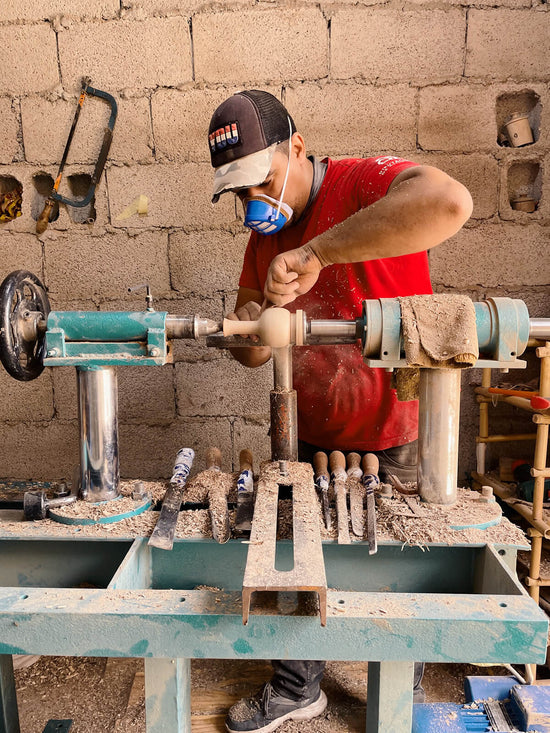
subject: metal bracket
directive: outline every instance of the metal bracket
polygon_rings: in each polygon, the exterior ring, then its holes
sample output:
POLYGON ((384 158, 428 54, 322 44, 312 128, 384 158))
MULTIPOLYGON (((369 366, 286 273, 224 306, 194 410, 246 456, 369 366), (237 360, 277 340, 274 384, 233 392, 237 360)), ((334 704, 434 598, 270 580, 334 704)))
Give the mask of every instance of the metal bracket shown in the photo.
POLYGON ((319 524, 311 520, 318 515, 311 509, 317 502, 311 466, 309 480, 305 480, 303 471, 307 469, 306 465, 288 461, 287 466, 288 474, 284 479, 284 484, 292 484, 293 502, 293 540, 294 566, 292 570, 285 571, 277 570, 275 566, 278 503, 280 474, 278 462, 265 465, 260 474, 246 566, 242 588, 243 624, 248 623, 252 593, 256 591, 312 591, 318 594, 321 625, 326 626, 327 610, 327 585, 319 524))

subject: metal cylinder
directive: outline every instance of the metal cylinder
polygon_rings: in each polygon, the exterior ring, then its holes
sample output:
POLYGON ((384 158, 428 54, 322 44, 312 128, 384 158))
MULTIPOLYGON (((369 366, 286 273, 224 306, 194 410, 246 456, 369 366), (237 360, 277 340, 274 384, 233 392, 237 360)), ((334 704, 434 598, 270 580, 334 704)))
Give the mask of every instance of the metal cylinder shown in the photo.
POLYGON ((550 318, 529 318, 529 337, 543 341, 550 340, 550 318))
POLYGON ((343 343, 353 343, 360 337, 356 320, 348 321, 312 319, 306 322, 306 343, 309 345, 328 344, 343 343))
POLYGON ((113 499, 119 495, 118 415, 117 376, 115 367, 77 368, 80 433, 80 459, 81 495, 87 502, 98 502, 113 499))
POLYGON ((460 403, 461 369, 420 369, 419 407, 418 468, 418 489, 423 500, 429 503, 444 504, 451 504, 456 501, 457 491, 458 451, 460 403))
POLYGON ((291 345, 279 348, 272 348, 272 354, 274 373, 274 388, 270 394, 271 439, 272 461, 298 461, 297 414, 297 393, 292 387, 292 354, 291 345))

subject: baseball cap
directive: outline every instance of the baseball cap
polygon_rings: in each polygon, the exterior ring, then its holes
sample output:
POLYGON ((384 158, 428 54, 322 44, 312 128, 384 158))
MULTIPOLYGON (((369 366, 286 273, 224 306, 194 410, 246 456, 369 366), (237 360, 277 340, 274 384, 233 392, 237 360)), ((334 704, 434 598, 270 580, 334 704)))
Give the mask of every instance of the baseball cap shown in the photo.
POLYGON ((233 189, 250 187, 262 183, 268 175, 275 149, 277 145, 290 137, 296 130, 295 124, 286 109, 279 100, 270 93, 260 90, 250 90, 236 93, 220 105, 213 114, 209 128, 209 145, 212 165, 215 170, 213 194, 212 202, 216 203, 221 194, 233 189))

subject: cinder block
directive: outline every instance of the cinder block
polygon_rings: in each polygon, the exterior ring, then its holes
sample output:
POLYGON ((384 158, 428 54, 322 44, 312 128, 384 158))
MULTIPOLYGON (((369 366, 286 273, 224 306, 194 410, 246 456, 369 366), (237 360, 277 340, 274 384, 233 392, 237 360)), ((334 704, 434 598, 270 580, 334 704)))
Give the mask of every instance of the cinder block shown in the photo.
POLYGON ((42 248, 40 243, 35 236, 21 233, 0 233, 0 283, 10 273, 15 270, 25 269, 30 271, 41 279, 43 277, 42 254, 42 248))
POLYGON ((63 0, 26 0, 26 2, 5 2, 1 17, 4 22, 11 21, 43 21, 47 19, 53 19, 59 16, 79 18, 83 17, 98 18, 115 15, 120 9, 119 0, 72 0, 69 5, 63 0))
POLYGON ((32 25, 4 25, 0 27, 0 48, 2 48, 2 93, 14 95, 45 91, 59 84, 59 77, 57 57, 56 34, 48 24, 34 24, 32 25))
POLYGON ((437 150, 466 152, 483 150, 494 151, 497 146, 497 130, 495 110, 496 98, 495 90, 491 87, 473 84, 468 86, 460 85, 429 87, 420 90, 420 110, 418 132, 418 144, 425 150, 437 150))
MULTIPOLYGON (((476 0, 475 5, 477 7, 489 7, 493 8, 496 6, 506 8, 528 8, 532 6, 532 0, 496 0, 482 0, 479 2, 476 0)), ((409 2, 419 5, 433 5, 433 0, 409 0, 409 2)), ((459 5, 463 6, 466 4, 461 0, 447 0, 447 3, 451 5, 459 5)))
POLYGON ((178 414, 183 417, 214 416, 238 416, 266 419, 269 415, 269 392, 273 387, 272 367, 270 362, 256 369, 248 369, 229 357, 199 364, 180 363, 176 365, 176 375, 178 414))
MULTIPOLYGON (((76 109, 76 99, 68 101, 62 99, 52 102, 39 97, 25 97, 21 101, 23 133, 26 161, 39 164, 60 164, 76 109)), ((108 160, 123 163, 152 161, 152 135, 149 102, 147 98, 118 98, 118 113, 108 160)), ((84 103, 67 159, 68 164, 96 163, 103 141, 104 133, 111 109, 103 100, 89 96, 84 103)))
POLYGON ((257 6, 253 9, 232 12, 204 13, 193 16, 193 37, 195 76, 196 80, 231 84, 252 82, 256 84, 293 79, 305 80, 325 77, 328 72, 328 25, 320 10, 316 8, 290 8, 264 9, 257 6))
POLYGON ((550 52, 550 15, 545 11, 494 9, 481 10, 473 9, 469 12, 466 65, 464 74, 468 77, 479 77, 495 79, 534 80, 546 80, 548 76, 547 69, 550 52))
POLYGON ((188 89, 182 90, 162 89, 152 94, 151 103, 157 159, 166 159, 180 162, 193 161, 210 161, 208 141, 208 130, 210 119, 216 107, 220 104, 236 90, 230 89, 209 90, 205 89, 188 89))
POLYGON ((172 286, 177 290, 187 293, 193 292, 210 294, 237 286, 245 250, 249 237, 248 233, 244 232, 235 236, 225 231, 188 233, 176 232, 169 236, 169 252, 172 286))
POLYGON ((547 284, 548 276, 547 268, 536 265, 547 261, 550 238, 547 228, 534 224, 524 226, 511 224, 483 223, 478 226, 464 228, 447 242, 433 249, 430 254, 430 263, 433 282, 459 289, 469 289, 473 281, 480 287, 496 287, 505 284, 511 288, 527 285, 534 286, 547 284))
POLYGON ((255 475, 259 473, 259 469, 262 462, 271 460, 271 440, 268 433, 270 426, 269 421, 263 421, 245 420, 241 418, 237 418, 234 423, 233 428, 233 466, 234 470, 239 470, 239 455, 240 451, 246 448, 252 451, 254 461, 253 462, 255 475))
POLYGON ((64 87, 76 90, 79 86, 83 73, 91 76, 94 86, 112 93, 125 88, 153 88, 157 86, 175 86, 192 80, 190 35, 187 19, 180 17, 150 18, 146 21, 117 20, 98 23, 78 23, 59 34, 59 50, 61 71, 64 87))
POLYGON ((50 239, 45 242, 46 278, 49 289, 60 298, 91 298, 97 295, 110 295, 118 297, 127 292, 127 288, 145 282, 149 283, 154 292, 159 294, 170 291, 167 250, 167 234, 159 232, 147 232, 130 238, 125 234, 105 234, 99 237, 82 235, 59 236, 55 239, 50 239))
MULTIPOLYGON (((29 382, 22 382, 15 379, 8 374, 0 363, 0 421, 39 421, 52 419, 54 414, 51 376, 48 369, 37 378, 29 382)), ((2 473, 0 464, 0 476, 2 473)))
POLYGON ((209 163, 188 163, 186 164, 158 164, 150 166, 113 167, 108 171, 109 197, 113 226, 129 229, 141 229, 149 227, 184 227, 189 230, 218 228, 232 224, 235 220, 235 208, 234 195, 224 195, 216 205, 211 203, 213 183, 213 170, 209 163), (139 194, 145 194, 149 200, 147 216, 135 215, 123 221, 117 221, 117 217, 139 194))
POLYGON ((2 450, 0 457, 0 475, 6 478, 45 480, 57 480, 71 477, 73 467, 79 463, 78 422, 66 422, 52 420, 47 422, 32 422, 0 423, 0 443, 2 450))
POLYGON ((416 116, 415 101, 416 91, 407 85, 398 85, 387 87, 374 87, 357 84, 331 84, 323 85, 305 84, 287 88, 285 102, 306 142, 308 152, 333 155, 364 155, 366 151, 392 151, 410 148, 414 149, 416 144, 416 116))
POLYGON ((212 419, 187 419, 166 425, 120 424, 120 454, 121 476, 129 478, 155 479, 160 478, 169 478, 172 474, 176 454, 183 447, 192 447, 196 454, 191 474, 196 474, 205 468, 204 462, 206 449, 211 446, 219 447, 226 462, 232 453, 231 430, 230 420, 226 418, 212 419))
POLYGON ((15 157, 19 155, 20 151, 20 147, 18 139, 19 125, 13 106, 12 100, 8 97, 0 98, 0 139, 4 142, 0 148, 0 163, 11 163, 15 157))
POLYGON ((496 215, 498 208, 498 197, 499 175, 498 162, 489 156, 474 153, 469 155, 427 154, 417 154, 412 156, 414 161, 426 165, 431 165, 442 170, 466 186, 471 193, 474 204, 472 219, 486 219, 496 215))
MULTIPOLYGON (((175 401, 174 370, 170 364, 162 367, 144 366, 117 367, 119 421, 124 422, 134 421, 144 423, 167 424, 175 418, 175 401)), ((52 367, 56 415, 62 419, 74 419, 78 417, 77 380, 75 367, 52 367)))
POLYGON ((354 7, 337 11, 332 18, 331 33, 331 77, 337 79, 356 77, 378 82, 433 83, 457 80, 461 77, 463 68, 463 49, 466 23, 464 10, 454 8, 447 10, 410 10, 354 7))

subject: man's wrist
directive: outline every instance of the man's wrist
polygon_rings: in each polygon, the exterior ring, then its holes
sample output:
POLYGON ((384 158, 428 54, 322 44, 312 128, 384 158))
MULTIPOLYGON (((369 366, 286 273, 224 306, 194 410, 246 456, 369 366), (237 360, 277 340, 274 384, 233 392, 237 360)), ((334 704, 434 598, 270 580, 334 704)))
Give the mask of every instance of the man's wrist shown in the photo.
POLYGON ((315 244, 308 243, 301 248, 304 252, 305 262, 314 262, 318 267, 319 271, 326 266, 331 264, 323 255, 315 244))

